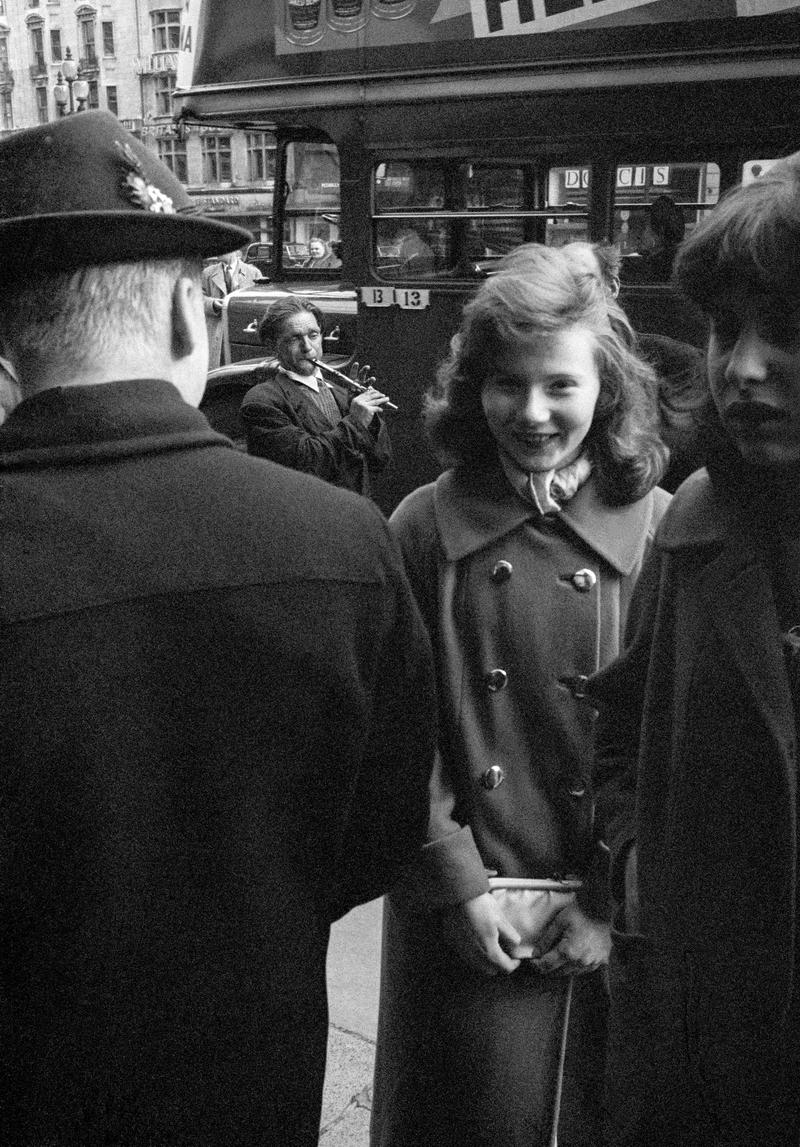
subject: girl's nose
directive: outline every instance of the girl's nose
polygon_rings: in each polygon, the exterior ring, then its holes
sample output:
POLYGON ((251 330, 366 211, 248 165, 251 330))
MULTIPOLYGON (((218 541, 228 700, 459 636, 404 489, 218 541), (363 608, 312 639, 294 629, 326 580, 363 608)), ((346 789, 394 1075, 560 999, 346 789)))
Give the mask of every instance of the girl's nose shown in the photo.
POLYGON ((547 423, 550 418, 550 405, 545 392, 540 387, 531 387, 528 391, 524 403, 522 413, 524 418, 530 423, 535 425, 547 423))

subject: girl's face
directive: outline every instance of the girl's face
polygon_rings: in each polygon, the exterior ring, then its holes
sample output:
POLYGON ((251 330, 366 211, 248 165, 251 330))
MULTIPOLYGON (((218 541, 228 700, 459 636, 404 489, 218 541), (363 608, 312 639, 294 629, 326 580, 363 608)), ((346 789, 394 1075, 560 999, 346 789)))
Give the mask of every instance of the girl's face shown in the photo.
POLYGON ((800 463, 800 314, 781 297, 763 298, 744 296, 721 299, 712 312, 707 359, 708 376, 713 399, 727 430, 745 461, 753 465, 777 467, 800 463))
POLYGON ((490 431, 500 450, 526 472, 555 470, 575 460, 591 427, 600 390, 600 380, 596 362, 596 341, 593 333, 586 327, 574 326, 563 331, 545 335, 534 335, 512 346, 483 385, 481 394, 482 406, 490 431))

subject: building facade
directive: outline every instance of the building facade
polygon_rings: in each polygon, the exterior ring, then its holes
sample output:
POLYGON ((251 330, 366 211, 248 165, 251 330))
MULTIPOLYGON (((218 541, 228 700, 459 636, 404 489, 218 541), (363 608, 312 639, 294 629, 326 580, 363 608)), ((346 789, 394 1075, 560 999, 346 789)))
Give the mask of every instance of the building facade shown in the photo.
POLYGON ((248 227, 259 241, 268 240, 274 178, 274 138, 268 133, 190 127, 178 131, 172 117, 182 8, 157 0, 0 0, 0 136, 87 108, 108 108, 168 164, 203 211, 248 227))

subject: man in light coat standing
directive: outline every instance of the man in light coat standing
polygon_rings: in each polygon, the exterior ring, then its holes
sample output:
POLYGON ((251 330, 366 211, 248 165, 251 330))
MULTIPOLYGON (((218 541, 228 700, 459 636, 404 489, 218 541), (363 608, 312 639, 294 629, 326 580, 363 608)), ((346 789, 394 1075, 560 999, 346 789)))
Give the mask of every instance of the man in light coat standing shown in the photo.
POLYGON ((107 112, 86 112, 0 141, 0 350, 14 370, 21 397, 0 429, 0 1038, 0 1142, 18 1147, 121 1145, 128 1147, 316 1147, 327 1034, 325 964, 330 922, 390 887, 423 836, 434 723, 429 645, 384 521, 368 501, 238 451, 197 412, 208 366, 199 260, 245 240, 240 230, 190 214, 188 197, 169 171, 107 112))
POLYGON ((224 254, 219 262, 213 263, 203 269, 202 280, 203 299, 209 343, 209 361, 212 369, 220 365, 223 336, 222 312, 224 299, 237 290, 250 287, 264 278, 258 268, 243 261, 239 248, 224 254))
POLYGON ((711 323, 706 365, 710 395, 705 428, 708 464, 681 484, 656 535, 654 550, 637 587, 626 653, 588 687, 600 707, 596 785, 599 823, 604 823, 612 854, 612 886, 618 905, 610 972, 612 995, 608 1078, 611 1147, 796 1147, 800 1139, 800 989, 798 985, 798 904, 797 755, 800 680, 800 153, 728 195, 692 235, 677 258, 678 286, 704 309, 711 323))

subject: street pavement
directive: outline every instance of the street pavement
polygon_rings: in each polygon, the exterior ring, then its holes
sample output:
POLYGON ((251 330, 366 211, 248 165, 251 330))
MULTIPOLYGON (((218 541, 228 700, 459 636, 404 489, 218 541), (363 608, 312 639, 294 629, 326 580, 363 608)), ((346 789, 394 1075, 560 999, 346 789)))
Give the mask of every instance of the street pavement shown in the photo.
POLYGON ((379 987, 382 900, 376 900, 354 910, 333 926, 328 956, 327 969, 329 1004, 329 1041, 319 1147, 368 1147, 379 987))

